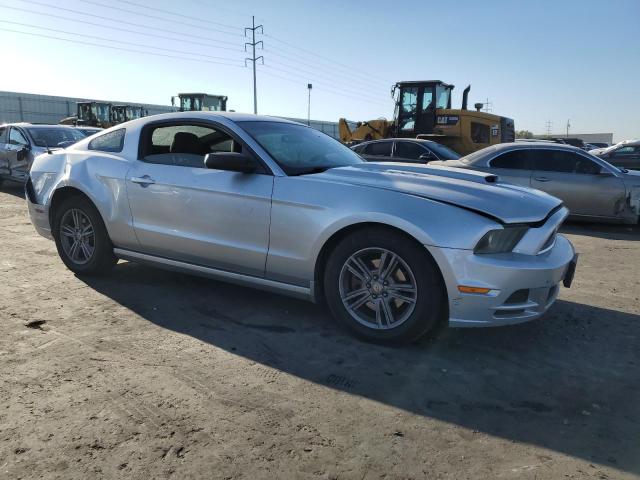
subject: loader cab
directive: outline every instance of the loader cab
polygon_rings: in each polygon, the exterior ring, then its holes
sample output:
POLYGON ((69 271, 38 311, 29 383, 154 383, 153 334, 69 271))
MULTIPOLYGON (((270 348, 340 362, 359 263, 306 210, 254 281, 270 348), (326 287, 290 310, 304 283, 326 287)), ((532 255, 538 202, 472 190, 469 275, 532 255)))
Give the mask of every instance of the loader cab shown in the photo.
POLYGON ((141 106, 127 105, 114 105, 111 109, 111 117, 113 125, 125 122, 143 117, 147 115, 147 111, 141 106))
POLYGON ((431 133, 436 125, 436 109, 451 109, 451 93, 454 86, 438 80, 422 81, 399 82, 393 87, 392 92, 395 102, 394 127, 394 136, 401 137, 415 137, 419 134, 426 134, 431 133))
POLYGON ((100 102, 77 102, 77 119, 76 121, 77 125, 82 125, 106 128, 111 125, 111 104, 100 102))
MULTIPOLYGON (((226 111, 227 96, 213 95, 202 93, 178 93, 179 103, 179 111, 226 111)), ((175 97, 172 97, 172 105, 175 106, 175 97)))

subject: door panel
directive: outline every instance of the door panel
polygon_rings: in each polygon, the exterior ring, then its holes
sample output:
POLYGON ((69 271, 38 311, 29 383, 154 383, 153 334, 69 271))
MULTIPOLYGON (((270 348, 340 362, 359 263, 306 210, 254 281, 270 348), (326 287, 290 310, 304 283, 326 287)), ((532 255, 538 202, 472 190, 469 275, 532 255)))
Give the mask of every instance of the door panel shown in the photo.
POLYGON ((263 276, 269 240, 269 228, 273 177, 268 175, 248 174, 200 168, 156 164, 137 161, 127 174, 127 191, 133 218, 134 228, 143 252, 192 263, 257 276, 263 276))
POLYGON ((612 175, 608 176, 592 173, 600 170, 600 166, 583 156, 568 151, 556 151, 537 158, 535 163, 537 167, 532 176, 531 186, 546 192, 561 199, 573 215, 608 217, 615 217, 620 200, 625 197, 625 188, 622 179, 612 175), (565 171, 553 171, 552 169, 559 170, 565 171))

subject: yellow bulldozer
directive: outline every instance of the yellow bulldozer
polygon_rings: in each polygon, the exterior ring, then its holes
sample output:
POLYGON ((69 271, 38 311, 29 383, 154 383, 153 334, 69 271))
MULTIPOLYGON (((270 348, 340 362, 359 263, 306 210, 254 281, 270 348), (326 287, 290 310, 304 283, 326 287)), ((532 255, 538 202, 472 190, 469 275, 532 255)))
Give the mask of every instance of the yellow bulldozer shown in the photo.
POLYGON ((359 122, 352 126, 343 117, 339 121, 340 140, 347 144, 353 144, 374 139, 397 137, 429 139, 445 145, 464 155, 495 144, 515 141, 514 121, 509 118, 481 111, 483 104, 475 103, 475 110, 467 110, 467 103, 470 85, 463 92, 462 109, 451 109, 451 93, 455 86, 438 80, 428 81, 405 81, 396 83, 392 89, 391 94, 395 101, 394 120, 381 119, 359 122))

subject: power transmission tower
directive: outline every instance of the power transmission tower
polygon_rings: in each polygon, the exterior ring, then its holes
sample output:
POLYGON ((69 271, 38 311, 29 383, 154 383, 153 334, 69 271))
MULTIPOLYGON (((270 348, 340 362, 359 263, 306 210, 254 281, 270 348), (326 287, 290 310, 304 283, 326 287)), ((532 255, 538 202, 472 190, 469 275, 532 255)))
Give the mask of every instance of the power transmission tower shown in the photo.
POLYGON ((492 111, 492 101, 491 103, 487 97, 486 100, 484 104, 484 108, 483 111, 488 113, 492 111))
POLYGON ((566 137, 569 137, 570 123, 570 119, 567 120, 566 131, 566 137))
POLYGON ((256 57, 256 47, 259 43, 261 47, 264 50, 264 45, 262 40, 256 42, 256 30, 260 28, 260 33, 263 34, 263 26, 261 25, 255 26, 255 18, 256 17, 252 16, 252 27, 245 27, 245 38, 247 35, 247 31, 251 31, 252 35, 252 42, 246 42, 244 47, 246 53, 248 45, 252 47, 252 58, 245 58, 245 67, 247 61, 251 61, 253 65, 253 82, 254 104, 254 114, 257 114, 257 94, 256 71, 256 61, 261 60, 264 65, 264 57, 262 56, 256 57))
POLYGON ((551 135, 552 122, 551 121, 547 121, 546 124, 546 131, 547 137, 550 137, 551 135))

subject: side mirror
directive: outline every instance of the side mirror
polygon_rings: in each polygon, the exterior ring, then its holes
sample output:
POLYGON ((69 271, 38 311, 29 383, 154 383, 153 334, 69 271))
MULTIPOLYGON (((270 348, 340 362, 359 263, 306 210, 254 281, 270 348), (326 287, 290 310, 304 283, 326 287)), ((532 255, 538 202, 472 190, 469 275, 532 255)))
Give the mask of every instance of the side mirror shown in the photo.
POLYGON ((254 173, 258 168, 258 164, 256 160, 242 153, 228 152, 217 152, 207 154, 204 159, 205 168, 244 173, 254 173))

